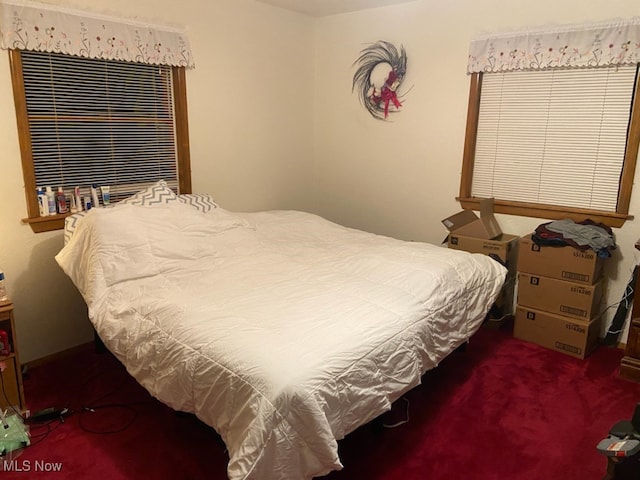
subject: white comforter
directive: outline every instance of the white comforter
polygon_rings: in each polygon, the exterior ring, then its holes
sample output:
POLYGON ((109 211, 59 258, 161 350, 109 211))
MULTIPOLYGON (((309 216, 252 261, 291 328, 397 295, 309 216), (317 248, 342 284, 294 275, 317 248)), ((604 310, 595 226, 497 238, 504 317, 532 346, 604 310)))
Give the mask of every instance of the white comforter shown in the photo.
POLYGON ((203 214, 186 205, 174 204, 152 207, 130 206, 91 210, 56 260, 80 290, 88 304, 90 318, 103 341, 147 390, 174 409, 193 412, 221 435, 229 450, 229 479, 305 479, 342 468, 336 442, 351 431, 389 409, 392 401, 420 382, 421 375, 474 334, 502 286, 506 270, 492 259, 422 243, 405 242, 341 227, 311 214, 288 211, 234 214, 219 209, 203 214))

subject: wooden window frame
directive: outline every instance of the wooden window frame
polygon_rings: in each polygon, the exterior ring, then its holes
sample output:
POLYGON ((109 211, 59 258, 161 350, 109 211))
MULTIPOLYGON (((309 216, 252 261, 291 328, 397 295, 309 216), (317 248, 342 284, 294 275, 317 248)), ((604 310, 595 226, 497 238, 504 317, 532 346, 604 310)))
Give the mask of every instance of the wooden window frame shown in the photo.
MULTIPOLYGON (((494 203, 494 212, 501 213, 554 220, 567 218, 579 222, 588 218, 612 227, 620 227, 628 220, 634 217, 628 214, 640 143, 640 82, 636 82, 624 160, 619 187, 616 212, 548 205, 496 199, 494 203)), ((472 196, 472 188, 475 153, 482 84, 482 73, 475 73, 471 75, 462 169, 459 195, 457 199, 465 209, 478 210, 480 199, 472 196)))
MULTIPOLYGON (((9 50, 9 56, 16 114, 19 140, 28 216, 21 221, 29 224, 35 233, 63 229, 64 221, 69 214, 62 214, 40 217, 37 197, 30 128, 28 116, 21 55, 20 50, 9 50)), ((180 193, 191 193, 191 175, 186 87, 186 76, 184 67, 172 67, 174 104, 175 134, 177 161, 178 184, 180 193)))

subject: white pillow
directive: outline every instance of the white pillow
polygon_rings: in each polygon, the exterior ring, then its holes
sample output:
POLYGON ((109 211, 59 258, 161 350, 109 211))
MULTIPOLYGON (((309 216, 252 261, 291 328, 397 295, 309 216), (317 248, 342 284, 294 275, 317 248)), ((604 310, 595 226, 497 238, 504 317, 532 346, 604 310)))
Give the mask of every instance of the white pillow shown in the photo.
MULTIPOLYGON (((164 180, 161 180, 114 205, 128 205, 157 206, 171 203, 176 201, 190 206, 203 213, 207 213, 218 207, 210 194, 181 194, 176 196, 173 191, 169 188, 164 180)), ((79 223, 89 211, 83 211, 69 216, 65 218, 64 231, 64 245, 67 244, 73 235, 79 223)))
MULTIPOLYGON (((115 203, 114 206, 122 204, 131 205, 141 205, 145 206, 152 205, 161 205, 177 201, 177 197, 171 189, 169 188, 164 180, 160 180, 154 184, 119 202, 115 203)), ((64 229, 64 240, 63 245, 67 245, 74 233, 77 227, 84 217, 89 212, 85 210, 71 215, 65 218, 64 229)))
POLYGON ((93 235, 90 247, 100 263, 106 286, 110 286, 120 282, 154 276, 166 271, 182 268, 186 261, 198 261, 205 257, 215 255, 216 251, 212 237, 237 228, 251 228, 246 220, 218 209, 212 214, 206 214, 179 202, 174 202, 169 204, 157 205, 152 208, 134 205, 126 205, 110 209, 95 209, 83 221, 81 230, 91 229, 93 235))

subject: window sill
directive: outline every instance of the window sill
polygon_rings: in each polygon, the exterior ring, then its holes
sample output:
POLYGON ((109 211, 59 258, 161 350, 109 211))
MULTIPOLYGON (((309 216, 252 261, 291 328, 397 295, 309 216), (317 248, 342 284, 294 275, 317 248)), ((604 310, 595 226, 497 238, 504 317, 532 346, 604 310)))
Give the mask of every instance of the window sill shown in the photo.
MULTIPOLYGON (((633 215, 609 212, 545 205, 514 202, 495 200, 494 205, 494 212, 499 213, 554 220, 569 219, 579 222, 588 219, 608 226, 614 228, 622 227, 626 221, 634 218, 633 215)), ((479 199, 475 197, 467 197, 463 198, 457 197, 464 209, 479 210, 479 199)))
POLYGON ((65 218, 71 214, 57 214, 43 217, 28 218, 22 219, 22 223, 26 223, 30 225, 34 233, 40 233, 49 231, 60 230, 64 228, 65 218))

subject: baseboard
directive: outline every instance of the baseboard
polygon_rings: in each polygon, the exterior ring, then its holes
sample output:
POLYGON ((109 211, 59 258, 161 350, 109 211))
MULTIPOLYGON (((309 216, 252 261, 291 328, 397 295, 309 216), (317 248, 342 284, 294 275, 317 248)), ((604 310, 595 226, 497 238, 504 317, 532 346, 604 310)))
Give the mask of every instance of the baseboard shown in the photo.
POLYGON ((23 369, 28 369, 49 363, 53 361, 73 355, 91 349, 95 349, 95 344, 93 341, 87 343, 78 345, 74 347, 30 361, 22 364, 23 369))

